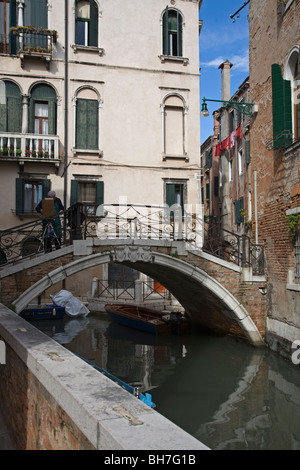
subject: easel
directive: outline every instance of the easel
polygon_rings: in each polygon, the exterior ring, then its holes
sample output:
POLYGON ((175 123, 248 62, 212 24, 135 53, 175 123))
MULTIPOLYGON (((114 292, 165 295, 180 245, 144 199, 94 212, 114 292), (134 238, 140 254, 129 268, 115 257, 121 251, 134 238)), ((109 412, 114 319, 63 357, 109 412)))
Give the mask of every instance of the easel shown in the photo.
POLYGON ((45 219, 46 224, 42 235, 45 245, 44 247, 46 252, 48 251, 52 251, 52 244, 51 240, 54 238, 55 246, 60 248, 61 244, 59 240, 53 227, 52 221, 56 216, 54 209, 54 202, 53 198, 45 198, 42 202, 42 211, 43 219, 45 219))

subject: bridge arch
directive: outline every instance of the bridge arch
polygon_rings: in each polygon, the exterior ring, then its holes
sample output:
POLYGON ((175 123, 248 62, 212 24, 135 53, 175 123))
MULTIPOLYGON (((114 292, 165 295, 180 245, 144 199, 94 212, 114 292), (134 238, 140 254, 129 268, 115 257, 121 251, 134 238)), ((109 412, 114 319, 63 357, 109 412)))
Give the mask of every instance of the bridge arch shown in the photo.
POLYGON ((195 322, 200 325, 221 334, 231 334, 242 337, 252 344, 257 345, 263 345, 263 340, 259 331, 246 308, 220 283, 200 268, 178 258, 155 251, 143 251, 138 255, 128 256, 124 250, 118 255, 115 251, 110 252, 98 253, 82 257, 51 271, 22 293, 13 303, 18 314, 28 303, 41 294, 48 288, 68 277, 83 270, 112 261, 125 264, 153 278, 165 286, 176 298, 195 322))

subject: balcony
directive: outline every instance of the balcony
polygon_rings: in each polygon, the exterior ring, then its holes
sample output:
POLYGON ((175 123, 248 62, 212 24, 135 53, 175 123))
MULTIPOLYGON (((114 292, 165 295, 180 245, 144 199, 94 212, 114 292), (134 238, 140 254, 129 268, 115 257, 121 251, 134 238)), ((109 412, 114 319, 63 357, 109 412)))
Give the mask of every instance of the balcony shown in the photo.
POLYGON ((57 32, 54 30, 50 30, 42 28, 37 29, 33 26, 17 26, 10 29, 17 38, 17 48, 18 54, 21 60, 21 66, 24 67, 24 60, 25 58, 45 60, 47 69, 49 69, 51 59, 52 59, 53 44, 56 43, 57 37, 57 32))
POLYGON ((0 161, 16 161, 21 165, 28 161, 54 163, 57 168, 60 163, 62 155, 59 152, 59 140, 58 136, 30 134, 18 134, 16 133, 0 132, 0 161))

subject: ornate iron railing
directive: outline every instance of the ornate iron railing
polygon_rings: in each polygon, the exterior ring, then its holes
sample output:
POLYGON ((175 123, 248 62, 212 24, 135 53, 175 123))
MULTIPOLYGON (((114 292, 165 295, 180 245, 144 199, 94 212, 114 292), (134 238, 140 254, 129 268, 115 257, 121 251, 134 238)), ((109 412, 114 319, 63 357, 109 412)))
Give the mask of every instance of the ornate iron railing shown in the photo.
POLYGON ((248 236, 244 234, 240 235, 221 228, 218 224, 210 224, 204 231, 204 240, 203 251, 212 254, 217 257, 235 264, 242 267, 252 267, 253 274, 259 275, 264 273, 265 266, 264 257, 264 246, 262 245, 253 244, 248 236))
MULTIPOLYGON (((62 228, 61 245, 71 244, 73 240, 95 238, 105 241, 109 244, 110 240, 117 239, 123 240, 132 239, 155 240, 164 244, 166 240, 179 241, 184 241, 187 249, 200 249, 215 256, 243 267, 252 266, 254 274, 264 274, 264 246, 252 244, 250 238, 245 235, 239 235, 220 228, 219 224, 210 224, 204 232, 202 218, 199 214, 183 212, 177 207, 152 206, 130 205, 104 205, 98 206, 78 203, 68 209, 65 213, 60 216, 62 228)), ((55 237, 47 232, 51 229, 44 219, 38 219, 0 232, 0 265, 8 264, 29 256, 45 252, 46 239, 50 240, 56 249, 55 237)))
POLYGON ((142 301, 157 300, 165 301, 169 299, 170 295, 169 291, 161 286, 156 288, 153 281, 144 281, 136 280, 138 281, 104 280, 98 280, 97 298, 103 298, 107 300, 127 300, 131 301, 136 300, 142 301))

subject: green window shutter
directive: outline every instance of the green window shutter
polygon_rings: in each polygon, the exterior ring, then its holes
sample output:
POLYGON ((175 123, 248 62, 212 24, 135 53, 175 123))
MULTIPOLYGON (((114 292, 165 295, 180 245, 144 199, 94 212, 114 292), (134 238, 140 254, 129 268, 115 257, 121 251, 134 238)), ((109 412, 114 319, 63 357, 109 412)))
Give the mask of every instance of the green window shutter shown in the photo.
POLYGON ((239 222, 239 202, 238 200, 234 202, 234 208, 235 220, 235 224, 238 224, 239 222))
POLYGON ((47 179, 43 179, 42 196, 44 198, 48 197, 48 192, 50 191, 51 187, 51 181, 47 179))
POLYGON ((6 126, 6 106, 5 102, 4 104, 0 102, 0 131, 5 132, 6 132, 7 127, 6 126))
MULTIPOLYGON (((9 23, 10 27, 18 25, 17 24, 17 17, 16 0, 10 0, 9 16, 9 23)), ((17 37, 10 30, 9 35, 9 51, 11 55, 16 55, 17 51, 17 37)))
POLYGON ((182 19, 181 15, 177 12, 177 46, 178 56, 182 57, 182 19))
POLYGON ((71 187, 70 202, 70 206, 78 202, 78 181, 76 180, 71 180, 71 187))
POLYGON ((274 148, 282 148, 286 147, 292 143, 292 111, 291 88, 291 82, 282 78, 281 69, 278 64, 272 64, 272 97, 273 119, 273 132, 274 148))
POLYGON ((90 13, 89 34, 89 45, 92 46, 98 46, 98 9, 96 4, 94 0, 90 0, 90 13))
POLYGON ((206 186, 206 199, 209 199, 210 201, 210 183, 207 183, 206 186))
POLYGON ((20 133, 21 131, 21 102, 20 98, 10 97, 8 97, 7 100, 7 131, 10 132, 16 132, 20 133))
POLYGON ((15 204, 16 210, 16 214, 23 214, 24 212, 24 182, 23 178, 16 178, 16 206, 15 204))
POLYGON ((175 202, 175 184, 167 183, 166 186, 166 203, 170 208, 175 202))
POLYGON ((24 26, 33 25, 37 28, 39 27, 48 28, 47 13, 47 0, 26 0, 24 8, 24 26))
POLYGON ((103 181, 100 181, 96 182, 96 204, 99 205, 103 204, 104 202, 104 185, 103 181))
POLYGON ((76 112, 76 148, 81 149, 98 149, 98 101, 94 100, 81 99, 77 99, 76 112))
POLYGON ((76 108, 76 148, 81 149, 87 148, 86 147, 86 141, 87 141, 86 137, 87 121, 86 122, 87 116, 87 100, 81 99, 77 99, 76 108))
POLYGON ((246 141, 245 142, 245 158, 246 164, 250 164, 251 160, 250 151, 250 141, 248 140, 246 141))
POLYGON ((168 55, 168 22, 169 24, 168 15, 168 8, 167 6, 164 14, 163 17, 163 53, 164 55, 168 55))
POLYGON ((86 148, 89 149, 98 149, 98 101, 94 100, 86 100, 87 102, 87 127, 86 131, 87 139, 87 144, 86 148))
POLYGON ((214 176, 214 196, 218 196, 219 194, 219 176, 214 176))

